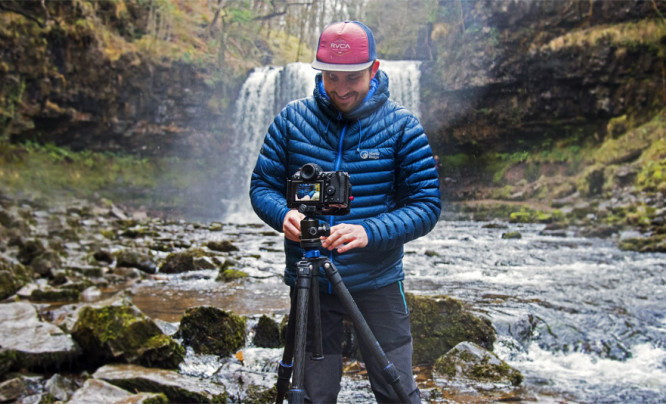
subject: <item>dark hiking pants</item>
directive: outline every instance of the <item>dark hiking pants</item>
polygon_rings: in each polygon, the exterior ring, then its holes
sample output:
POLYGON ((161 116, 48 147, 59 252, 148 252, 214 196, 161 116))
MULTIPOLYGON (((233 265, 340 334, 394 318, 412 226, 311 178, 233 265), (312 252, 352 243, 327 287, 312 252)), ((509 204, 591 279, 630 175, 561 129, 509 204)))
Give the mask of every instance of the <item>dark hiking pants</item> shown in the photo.
MULTIPOLYGON (((412 403, 420 403, 420 394, 412 375, 412 341, 408 313, 401 283, 397 282, 380 289, 358 292, 351 295, 388 359, 399 370, 400 380, 412 403)), ((306 392, 305 401, 313 403, 335 403, 339 392, 342 368, 343 319, 347 314, 342 304, 334 294, 320 293, 320 301, 322 340, 324 359, 317 361, 311 360, 312 324, 311 315, 308 321, 308 332, 305 365, 305 378, 303 386, 306 392)), ((361 342, 360 348, 376 400, 380 403, 396 403, 400 402, 392 386, 385 381, 379 363, 361 342)), ((294 319, 296 306, 294 289, 292 289, 292 304, 290 318, 294 319)))

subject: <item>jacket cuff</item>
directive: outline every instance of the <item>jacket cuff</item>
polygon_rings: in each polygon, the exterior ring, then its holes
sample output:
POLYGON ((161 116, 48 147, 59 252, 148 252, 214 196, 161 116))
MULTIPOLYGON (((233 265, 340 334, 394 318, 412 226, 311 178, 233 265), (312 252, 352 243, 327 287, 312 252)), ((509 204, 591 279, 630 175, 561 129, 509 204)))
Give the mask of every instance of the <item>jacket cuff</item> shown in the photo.
POLYGON ((366 247, 372 247, 372 243, 374 242, 374 237, 373 232, 372 232, 370 227, 366 221, 363 221, 363 222, 359 224, 363 227, 366 233, 368 239, 368 243, 366 247))

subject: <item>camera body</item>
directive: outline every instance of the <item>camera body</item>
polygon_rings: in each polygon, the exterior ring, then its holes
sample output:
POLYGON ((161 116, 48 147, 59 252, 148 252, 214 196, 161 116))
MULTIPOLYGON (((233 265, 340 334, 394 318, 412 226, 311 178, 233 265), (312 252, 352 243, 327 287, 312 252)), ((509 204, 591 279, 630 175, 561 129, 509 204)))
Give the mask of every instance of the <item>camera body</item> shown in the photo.
POLYGON ((319 165, 313 163, 309 163, 302 166, 300 170, 293 175, 287 182, 287 206, 290 208, 300 208, 304 205, 310 210, 317 214, 338 215, 344 215, 350 213, 351 191, 351 186, 348 173, 341 171, 327 172, 323 171, 319 165))

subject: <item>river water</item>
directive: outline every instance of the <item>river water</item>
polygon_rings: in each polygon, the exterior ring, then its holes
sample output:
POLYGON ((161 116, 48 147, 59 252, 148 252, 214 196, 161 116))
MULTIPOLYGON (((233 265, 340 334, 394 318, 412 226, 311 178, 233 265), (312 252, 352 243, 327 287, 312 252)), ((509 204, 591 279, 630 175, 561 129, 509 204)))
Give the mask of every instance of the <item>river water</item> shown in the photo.
MULTIPOLYGON (((542 234, 543 225, 520 225, 504 223, 492 226, 482 222, 441 220, 430 234, 405 245, 406 288, 408 292, 424 295, 448 295, 463 301, 479 314, 490 318, 499 336, 493 350, 525 376, 523 397, 529 397, 529 401, 598 403, 633 402, 637 403, 666 402, 666 254, 643 254, 621 251, 609 240, 582 238, 569 234, 565 237, 542 234), (502 239, 502 233, 520 231, 522 239, 502 239)), ((279 321, 288 308, 287 288, 282 283, 283 260, 281 235, 259 223, 253 224, 226 224, 222 232, 211 233, 195 229, 185 232, 193 244, 216 238, 230 240, 241 249, 237 265, 251 276, 248 280, 231 284, 216 283, 209 272, 191 273, 145 281, 134 287, 134 302, 151 317, 175 323, 187 307, 211 304, 249 317, 249 331, 260 314, 267 314, 279 321)), ((244 362, 190 354, 181 368, 183 373, 220 380, 233 393, 242 396, 242 384, 253 383, 270 387, 275 379, 275 364, 280 358, 281 350, 255 348, 250 345, 243 350, 244 362)), ((374 402, 365 378, 349 373, 344 378, 341 402, 374 402)), ((456 388, 438 380, 424 380, 421 385, 426 402, 452 402, 428 397, 434 386, 456 388)))

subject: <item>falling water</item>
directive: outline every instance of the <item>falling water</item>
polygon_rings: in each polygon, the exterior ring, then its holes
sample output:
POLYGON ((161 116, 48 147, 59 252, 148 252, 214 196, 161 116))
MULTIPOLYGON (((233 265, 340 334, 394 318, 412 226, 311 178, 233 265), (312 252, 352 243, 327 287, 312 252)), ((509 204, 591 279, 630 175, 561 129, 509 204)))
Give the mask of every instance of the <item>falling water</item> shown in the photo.
MULTIPOLYGON (((307 63, 293 63, 282 67, 266 66, 257 68, 251 73, 242 87, 237 101, 234 119, 236 129, 232 149, 229 153, 234 162, 231 172, 225 177, 229 179, 227 198, 222 202, 227 209, 226 221, 240 223, 255 222, 259 220, 252 210, 248 195, 251 173, 267 130, 276 115, 288 102, 311 95, 314 87, 314 78, 317 72, 307 63)), ((380 67, 389 75, 389 89, 394 100, 419 115, 419 82, 420 76, 419 61, 380 61, 380 67)))

